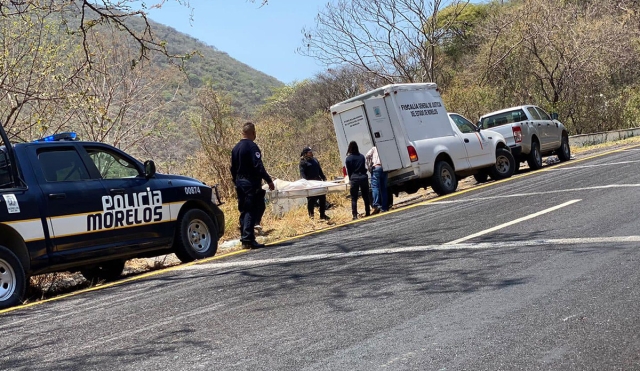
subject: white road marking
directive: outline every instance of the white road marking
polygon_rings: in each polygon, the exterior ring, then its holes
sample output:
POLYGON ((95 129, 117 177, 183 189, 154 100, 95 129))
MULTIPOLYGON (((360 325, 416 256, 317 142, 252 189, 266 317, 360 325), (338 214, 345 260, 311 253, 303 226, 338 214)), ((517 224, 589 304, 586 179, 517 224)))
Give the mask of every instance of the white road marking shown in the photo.
POLYGON ((279 264, 315 261, 333 259, 403 253, 414 252, 455 250, 476 250, 498 248, 513 248, 543 246, 600 244, 607 246, 614 244, 627 243, 640 243, 640 236, 624 236, 620 237, 569 238, 557 239, 547 239, 520 241, 490 242, 484 243, 450 244, 443 244, 389 248, 339 253, 329 253, 297 256, 284 258, 279 258, 225 262, 216 261, 208 263, 189 266, 176 270, 202 270, 250 267, 279 264))
POLYGON ((636 163, 640 162, 640 160, 634 160, 632 161, 625 161, 609 163, 599 164, 586 165, 570 166, 566 166, 555 168, 547 168, 548 171, 559 171, 571 169, 577 169, 588 168, 599 167, 615 165, 620 165, 625 164, 636 163))
POLYGON ((504 228, 536 217, 559 209, 570 205, 577 202, 582 201, 579 199, 575 200, 572 200, 564 203, 538 212, 521 218, 516 219, 512 221, 499 225, 459 239, 446 243, 447 245, 456 244, 469 240, 473 238, 487 234, 504 228))
POLYGON ((613 184, 609 185, 597 186, 557 190, 553 190, 538 192, 522 193, 505 195, 482 197, 468 198, 457 200, 452 200, 436 201, 425 203, 425 205, 431 205, 455 203, 460 203, 472 201, 476 201, 497 199, 519 197, 546 195, 554 193, 580 192, 585 191, 602 189, 625 188, 629 188, 640 187, 640 184, 613 184))

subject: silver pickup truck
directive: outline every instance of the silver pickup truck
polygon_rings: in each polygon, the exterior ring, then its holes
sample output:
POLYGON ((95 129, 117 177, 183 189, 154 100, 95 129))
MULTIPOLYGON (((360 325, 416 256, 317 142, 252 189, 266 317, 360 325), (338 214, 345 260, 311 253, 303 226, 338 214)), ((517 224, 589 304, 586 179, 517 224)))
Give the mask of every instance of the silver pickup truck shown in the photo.
POLYGON ((557 120, 557 114, 548 115, 545 111, 535 105, 523 105, 509 108, 489 113, 480 117, 478 126, 484 129, 490 129, 503 135, 508 145, 512 147, 521 146, 521 152, 516 158, 516 170, 521 162, 526 161, 531 169, 535 170, 542 167, 542 156, 556 154, 560 161, 568 161, 571 156, 567 130, 563 124, 557 120))

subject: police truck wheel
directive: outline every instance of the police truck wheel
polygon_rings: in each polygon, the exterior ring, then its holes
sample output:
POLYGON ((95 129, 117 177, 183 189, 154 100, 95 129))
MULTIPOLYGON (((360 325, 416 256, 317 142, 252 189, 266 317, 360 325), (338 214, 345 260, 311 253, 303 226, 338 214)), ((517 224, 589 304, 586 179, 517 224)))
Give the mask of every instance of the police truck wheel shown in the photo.
POLYGON ((80 270, 81 274, 89 281, 95 283, 102 281, 114 281, 118 279, 122 274, 125 264, 125 260, 115 260, 102 263, 98 265, 86 268, 80 270))
POLYGON ((511 177, 515 171, 515 160, 513 156, 510 151, 504 148, 498 148, 496 151, 496 162, 494 166, 490 168, 490 172, 491 178, 495 180, 499 180, 511 177))
POLYGON ((4 246, 0 246, 0 309, 14 306, 20 304, 25 294, 27 283, 27 279, 22 264, 15 254, 4 246))
POLYGON ((537 141, 533 141, 531 145, 531 151, 527 159, 527 162, 531 170, 537 170, 541 168, 542 166, 542 157, 540 151, 539 143, 537 141))
POLYGON ((432 188, 436 194, 440 196, 448 194, 454 192, 457 188, 458 183, 456 175, 453 169, 449 163, 445 161, 438 161, 435 166, 434 173, 432 180, 432 188))
POLYGON ((174 247, 175 253, 182 262, 189 262, 198 259, 210 257, 215 255, 218 246, 217 229, 209 215, 200 209, 191 209, 184 214, 178 222, 178 233, 174 247))

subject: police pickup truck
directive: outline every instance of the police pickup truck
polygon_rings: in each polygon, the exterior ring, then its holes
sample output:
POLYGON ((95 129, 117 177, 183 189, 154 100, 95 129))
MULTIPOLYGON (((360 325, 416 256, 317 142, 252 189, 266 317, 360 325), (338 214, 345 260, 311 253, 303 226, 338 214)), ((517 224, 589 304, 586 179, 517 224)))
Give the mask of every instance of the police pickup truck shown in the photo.
POLYGON ((224 232, 224 215, 220 209, 217 189, 191 178, 157 173, 153 160, 142 163, 120 150, 103 143, 77 141, 74 133, 63 133, 29 143, 11 144, 4 130, 0 124, 0 135, 4 144, 0 149, 0 308, 10 307, 22 302, 31 275, 61 271, 80 271, 87 280, 103 279, 110 280, 120 277, 127 259, 174 253, 184 262, 212 256, 216 253, 218 242, 224 232))

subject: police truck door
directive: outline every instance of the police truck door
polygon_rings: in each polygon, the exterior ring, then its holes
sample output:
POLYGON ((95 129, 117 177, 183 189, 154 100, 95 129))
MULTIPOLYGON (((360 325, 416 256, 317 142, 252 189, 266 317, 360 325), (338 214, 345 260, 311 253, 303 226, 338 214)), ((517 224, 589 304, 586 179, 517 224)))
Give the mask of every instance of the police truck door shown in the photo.
POLYGON ((139 250, 169 244, 173 235, 173 229, 164 223, 175 222, 171 214, 169 203, 168 184, 153 178, 147 179, 142 168, 139 163, 125 154, 108 147, 97 144, 86 144, 84 147, 90 159, 98 170, 102 183, 107 191, 108 196, 103 198, 102 207, 102 228, 111 228, 113 237, 119 240, 124 247, 139 250))
POLYGON ((92 177, 91 172, 83 160, 76 144, 65 144, 50 146, 40 149, 36 143, 30 149, 30 156, 33 168, 45 201, 43 215, 47 216, 48 228, 53 245, 52 262, 60 264, 101 254, 108 245, 114 243, 112 235, 107 230, 101 233, 92 230, 88 223, 91 215, 102 212, 102 198, 106 195, 106 191, 99 179, 92 177))

